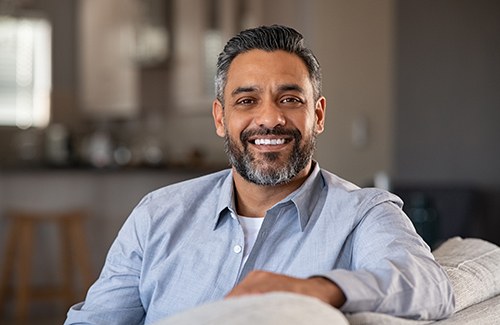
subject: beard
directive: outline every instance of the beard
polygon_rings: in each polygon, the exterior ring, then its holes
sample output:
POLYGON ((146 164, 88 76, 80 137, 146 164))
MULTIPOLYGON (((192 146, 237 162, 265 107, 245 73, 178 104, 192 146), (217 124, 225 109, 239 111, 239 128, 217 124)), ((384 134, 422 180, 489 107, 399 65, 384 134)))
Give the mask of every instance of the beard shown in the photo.
POLYGON ((246 130, 241 133, 239 141, 242 145, 241 149, 233 138, 230 137, 227 128, 225 134, 225 150, 230 163, 241 176, 246 180, 257 185, 268 186, 274 186, 289 183, 302 170, 306 167, 311 160, 315 150, 316 146, 317 133, 313 131, 305 140, 303 145, 301 145, 303 137, 301 133, 298 129, 285 129, 281 127, 271 129, 265 128, 254 130, 246 130), (266 152, 261 154, 263 158, 258 158, 255 154, 250 151, 248 147, 249 143, 248 138, 258 135, 278 135, 291 136, 294 142, 291 153, 287 155, 280 152, 266 152))

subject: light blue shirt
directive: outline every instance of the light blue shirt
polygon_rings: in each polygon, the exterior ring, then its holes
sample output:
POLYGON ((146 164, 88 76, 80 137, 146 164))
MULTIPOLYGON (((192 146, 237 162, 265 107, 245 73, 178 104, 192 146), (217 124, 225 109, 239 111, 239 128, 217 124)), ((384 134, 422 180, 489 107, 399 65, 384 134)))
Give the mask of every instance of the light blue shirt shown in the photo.
POLYGON ((252 270, 259 269, 302 278, 320 275, 333 280, 344 292, 347 300, 341 310, 345 312, 373 311, 415 318, 442 318, 452 313, 454 308, 453 293, 446 275, 433 258, 428 247, 416 233, 410 221, 401 209, 402 203, 398 197, 378 189, 362 189, 320 168, 317 162, 311 174, 301 187, 267 211, 263 224, 247 261, 240 270, 245 242, 243 231, 235 215, 232 171, 227 170, 162 188, 147 195, 138 205, 124 224, 110 250, 100 277, 90 289, 84 302, 71 307, 65 324, 148 324, 200 304, 221 299, 252 270))

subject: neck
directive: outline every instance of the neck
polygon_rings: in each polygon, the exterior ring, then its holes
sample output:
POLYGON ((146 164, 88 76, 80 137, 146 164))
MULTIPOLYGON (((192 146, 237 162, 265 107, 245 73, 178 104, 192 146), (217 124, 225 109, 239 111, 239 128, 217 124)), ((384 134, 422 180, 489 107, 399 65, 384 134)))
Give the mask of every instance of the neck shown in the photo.
POLYGON ((312 167, 312 162, 310 162, 302 171, 289 182, 285 184, 273 186, 266 186, 258 185, 248 181, 239 175, 233 167, 233 174, 236 199, 236 208, 239 215, 250 217, 265 217, 266 211, 301 186, 310 174, 312 167))

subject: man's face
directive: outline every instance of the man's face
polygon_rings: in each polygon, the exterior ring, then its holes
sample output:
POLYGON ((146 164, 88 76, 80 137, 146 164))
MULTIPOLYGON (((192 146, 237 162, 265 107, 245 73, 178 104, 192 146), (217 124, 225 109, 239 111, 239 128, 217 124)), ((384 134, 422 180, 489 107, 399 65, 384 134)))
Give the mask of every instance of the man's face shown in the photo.
POLYGON ((298 56, 282 51, 267 52, 260 50, 252 50, 236 56, 229 68, 226 86, 224 90, 224 108, 218 100, 214 102, 213 111, 217 134, 225 139, 225 148, 231 164, 240 175, 248 181, 261 185, 277 185, 289 182, 301 171, 309 165, 315 148, 316 136, 323 131, 325 102, 324 97, 314 102, 313 89, 306 66, 298 56))

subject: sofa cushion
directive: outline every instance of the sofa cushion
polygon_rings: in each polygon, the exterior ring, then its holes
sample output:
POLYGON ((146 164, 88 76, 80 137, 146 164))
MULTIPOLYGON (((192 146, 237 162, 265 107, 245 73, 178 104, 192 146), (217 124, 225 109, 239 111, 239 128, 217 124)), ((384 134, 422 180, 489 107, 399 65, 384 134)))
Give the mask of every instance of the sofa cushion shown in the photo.
POLYGON ((220 300, 214 302, 203 304, 199 306, 174 315, 158 322, 154 325, 189 325, 193 324, 216 325, 246 325, 250 324, 265 325, 285 324, 290 325, 349 325, 348 321, 342 313, 337 309, 313 297, 286 292, 272 292, 259 295, 249 295, 220 300))
POLYGON ((492 324, 500 324, 500 311, 498 307, 500 306, 500 294, 494 297, 480 303, 473 305, 458 312, 453 314, 450 318, 435 322, 433 325, 465 325, 476 324, 481 325, 492 324))
POLYGON ((456 306, 456 312, 475 304, 490 298, 500 293, 500 247, 486 241, 480 239, 472 238, 463 239, 459 237, 454 237, 445 242, 433 252, 437 261, 444 269, 448 275, 455 294, 456 306))

